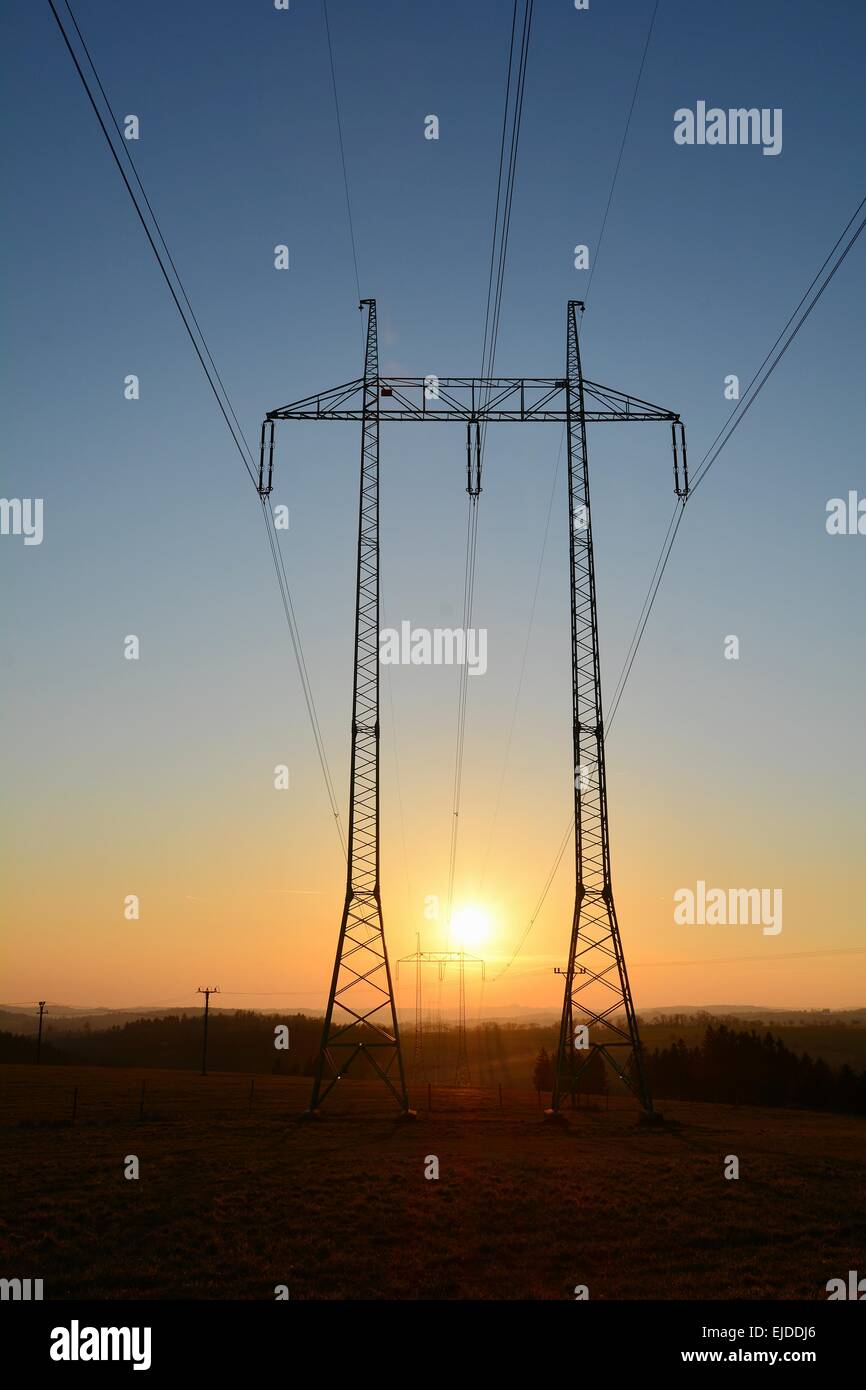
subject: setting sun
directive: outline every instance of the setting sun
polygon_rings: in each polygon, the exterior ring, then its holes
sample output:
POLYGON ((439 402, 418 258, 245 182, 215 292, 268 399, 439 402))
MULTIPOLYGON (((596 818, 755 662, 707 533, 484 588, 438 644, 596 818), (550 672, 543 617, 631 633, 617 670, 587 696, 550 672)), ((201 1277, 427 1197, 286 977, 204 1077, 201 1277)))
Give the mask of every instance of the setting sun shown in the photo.
POLYGON ((484 908, 474 903, 457 908, 451 919, 451 935, 456 945, 461 949, 471 951, 479 949, 489 941, 492 929, 491 914, 484 908))

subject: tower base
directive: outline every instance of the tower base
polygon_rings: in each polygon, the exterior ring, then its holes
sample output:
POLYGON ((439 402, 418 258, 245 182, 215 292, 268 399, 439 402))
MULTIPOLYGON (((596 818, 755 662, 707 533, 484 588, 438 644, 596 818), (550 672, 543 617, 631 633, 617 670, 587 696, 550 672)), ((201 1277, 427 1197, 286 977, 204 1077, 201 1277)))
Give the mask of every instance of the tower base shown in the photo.
POLYGON ((641 1111, 638 1118, 638 1124, 649 1127, 659 1126, 663 1126, 665 1122, 663 1114, 657 1111, 641 1111))

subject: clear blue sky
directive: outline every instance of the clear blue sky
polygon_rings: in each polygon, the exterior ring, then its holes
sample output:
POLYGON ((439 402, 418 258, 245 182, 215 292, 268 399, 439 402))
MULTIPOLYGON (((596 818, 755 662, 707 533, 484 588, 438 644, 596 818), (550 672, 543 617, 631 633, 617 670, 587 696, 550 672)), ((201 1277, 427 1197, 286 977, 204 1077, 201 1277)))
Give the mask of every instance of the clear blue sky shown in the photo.
MULTIPOLYGON (((4 495, 44 497, 45 541, 36 548, 2 537, 8 689, 4 766, 11 822, 13 970, 6 995, 124 1004, 175 997, 210 975, 312 1004, 322 996, 337 926, 343 875, 254 497, 45 3, 18 2, 6 11, 4 495), (129 947, 115 904, 143 884, 150 917, 129 947), (280 801, 269 785, 274 763, 290 764, 293 792, 280 801), (121 660, 124 634, 141 635, 139 667, 121 660), (126 374, 140 376, 141 401, 123 400, 126 374), (249 969, 236 942, 253 940, 249 969)), ((671 923, 671 893, 696 881, 785 887, 786 929, 771 945, 781 953, 850 948, 862 942, 863 632, 865 537, 827 537, 826 499, 866 487, 862 412, 864 245, 859 243, 689 509, 610 741, 611 813, 624 940, 636 962, 755 954, 756 969, 634 970, 638 1002, 863 1003, 862 956, 768 964, 760 939, 684 937, 671 923), (741 639, 739 663, 722 659, 729 633, 741 639)), ((583 325, 586 375, 681 412, 695 463, 730 413, 723 378, 749 379, 862 196, 865 146, 862 87, 866 11, 860 3, 662 1, 583 325), (783 108, 783 149, 677 147, 672 113, 697 103, 783 108)), ((141 118, 134 157, 249 440, 267 410, 360 374, 362 342, 320 0, 294 0, 287 14, 262 1, 131 6, 80 0, 75 10, 117 115, 141 118), (291 271, 273 270, 273 246, 290 245, 291 271)), ((511 3, 331 2, 329 7, 362 293, 378 298, 383 374, 479 372, 511 3), (440 117, 440 140, 422 138, 428 113, 440 117)), ((491 898, 506 956, 537 898, 568 816, 570 776, 566 524, 561 470, 495 845, 481 881, 560 438, 555 426, 490 430, 480 528, 476 621, 489 629, 489 675, 471 684, 458 891, 491 898)), ((496 368, 521 375, 562 373, 566 299, 583 295, 588 275, 573 268, 574 244, 596 242, 652 8, 650 0, 596 0, 581 14, 566 0, 537 0, 496 368)), ((292 508, 286 558, 333 775, 346 793, 358 437, 352 426, 282 425, 274 500, 292 508)), ((397 729, 383 740, 385 892, 394 954, 412 950, 425 894, 445 892, 456 674, 396 670, 390 679, 397 729)), ((383 430, 383 589, 387 622, 459 623, 466 504, 461 430, 383 430)), ((606 689, 617 677, 673 505, 667 427, 600 427, 590 435, 606 689)), ((565 949, 571 906, 566 864, 525 953, 539 970, 565 949)), ((545 974, 500 998, 547 1001, 559 990, 545 974)))

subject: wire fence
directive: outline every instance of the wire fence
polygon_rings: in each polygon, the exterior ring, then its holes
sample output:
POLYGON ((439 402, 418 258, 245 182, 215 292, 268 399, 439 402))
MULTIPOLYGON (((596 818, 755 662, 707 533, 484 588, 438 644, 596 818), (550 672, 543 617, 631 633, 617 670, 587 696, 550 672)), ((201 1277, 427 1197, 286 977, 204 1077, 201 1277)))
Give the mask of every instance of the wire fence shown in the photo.
MULTIPOLYGON (((309 1103, 311 1081, 309 1077, 215 1073, 204 1076, 182 1071, 158 1070, 114 1072, 111 1068, 47 1067, 12 1065, 0 1068, 0 1128, 42 1128, 85 1127, 136 1124, 239 1122, 247 1120, 284 1122, 302 1115, 309 1103)), ((518 1089, 501 1085, 453 1087, 418 1081, 409 1085, 410 1104, 418 1113, 492 1117, 499 1114, 536 1116, 550 1105, 550 1095, 525 1087, 518 1089)), ((393 1115, 394 1108, 384 1096, 381 1084, 346 1080, 333 1091, 327 1107, 328 1113, 393 1115)), ((623 1105, 622 1098, 582 1094, 565 1100, 566 1111, 602 1111, 623 1105)))

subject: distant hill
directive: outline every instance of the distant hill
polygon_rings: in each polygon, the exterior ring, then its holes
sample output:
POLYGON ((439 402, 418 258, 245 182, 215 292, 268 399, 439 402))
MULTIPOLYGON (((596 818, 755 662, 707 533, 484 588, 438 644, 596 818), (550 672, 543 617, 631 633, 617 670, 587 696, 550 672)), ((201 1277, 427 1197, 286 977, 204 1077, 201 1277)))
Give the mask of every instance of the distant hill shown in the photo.
MULTIPOLYGON (((778 1008, 748 1004, 679 1004, 639 1009, 639 1017, 647 1021, 676 1018, 737 1018, 747 1022, 762 1021, 767 1023, 817 1026, 833 1024, 866 1025, 866 1007, 841 1010, 814 1008, 778 1008)), ((183 1006, 113 1009, 100 1006, 72 1006, 49 1002, 46 1006, 43 1037, 55 1031, 67 1033, 120 1026, 142 1019, 175 1018, 197 1014, 202 1006, 193 1001, 183 1006)), ((483 1015, 484 1022, 529 1026, 548 1025, 559 1022, 560 1012, 556 1007, 538 1007, 507 1003, 483 1015)), ((27 1035, 38 1031, 38 1009, 32 1004, 11 1003, 0 1006, 0 1030, 27 1035)), ((400 1026, 414 1025, 414 1010, 399 1010, 400 1026)), ((320 1019, 323 1010, 298 1011, 293 1008, 278 1011, 320 1019)), ((447 1008, 440 1011, 444 1022, 456 1022, 457 1009, 447 1008)), ((210 1016, 234 1014, 234 1009, 220 1009, 211 1004, 210 1016)), ((249 1012, 273 1014, 274 1009, 249 1012)))
MULTIPOLYGON (((103 1008, 75 1008, 68 1006, 47 1004, 43 1024, 43 1037, 55 1031, 69 1033, 105 1029, 144 1019, 179 1018, 185 1015, 194 1015, 202 1011, 194 1004, 183 1007, 116 1010, 103 1008)), ((38 1009, 31 1006, 3 1005, 0 1009, 0 1029, 27 1035, 38 1033, 38 1009)), ((220 1010, 211 1005, 209 1014, 234 1014, 234 1010, 220 1010)))
POLYGON ((775 1022, 803 1023, 813 1026, 823 1024, 866 1024, 866 1007, 841 1010, 822 1008, 791 1008, 783 1009, 745 1004, 708 1004, 704 1005, 676 1005, 639 1009, 640 1018, 649 1020, 661 1017, 687 1016, 737 1017, 747 1021, 758 1019, 775 1022))

